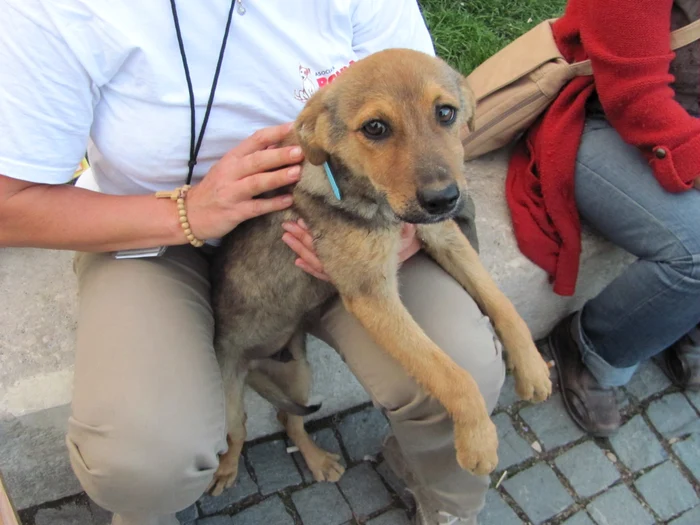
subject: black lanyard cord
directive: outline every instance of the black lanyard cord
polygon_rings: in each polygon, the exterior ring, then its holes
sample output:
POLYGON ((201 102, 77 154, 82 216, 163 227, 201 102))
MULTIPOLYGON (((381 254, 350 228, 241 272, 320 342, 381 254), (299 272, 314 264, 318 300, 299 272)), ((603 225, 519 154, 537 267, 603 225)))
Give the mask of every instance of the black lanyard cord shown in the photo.
POLYGON ((177 37, 189 93, 189 97, 191 116, 191 128, 190 155, 188 165, 188 172, 186 184, 190 184, 192 179, 194 166, 197 164, 197 157, 200 149, 212 106, 227 42, 236 0, 232 0, 218 60, 202 125, 197 141, 195 146, 195 105, 194 94, 187 60, 176 7, 175 0, 170 0, 177 37))

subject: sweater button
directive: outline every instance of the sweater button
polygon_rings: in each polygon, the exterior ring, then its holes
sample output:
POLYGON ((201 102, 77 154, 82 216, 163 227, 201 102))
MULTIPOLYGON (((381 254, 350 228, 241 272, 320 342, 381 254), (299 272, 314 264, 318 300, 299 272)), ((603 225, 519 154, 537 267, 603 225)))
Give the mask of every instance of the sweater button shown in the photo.
POLYGON ((659 159, 664 159, 667 155, 667 153, 665 149, 663 148, 656 148, 654 152, 656 157, 659 159))

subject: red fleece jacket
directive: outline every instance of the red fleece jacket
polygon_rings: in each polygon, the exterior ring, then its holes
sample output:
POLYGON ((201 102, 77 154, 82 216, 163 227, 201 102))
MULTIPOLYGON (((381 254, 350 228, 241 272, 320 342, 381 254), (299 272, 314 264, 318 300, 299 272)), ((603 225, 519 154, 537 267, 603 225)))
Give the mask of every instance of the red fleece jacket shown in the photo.
POLYGON ((579 217, 574 196, 574 176, 575 162, 585 119, 585 104, 590 95, 596 91, 609 121, 626 142, 639 148, 648 161, 660 185, 669 192, 679 192, 692 188, 692 181, 700 176, 700 120, 691 116, 674 98, 669 67, 674 55, 670 48, 670 36, 672 0, 569 0, 564 16, 554 23, 553 29, 558 46, 568 61, 591 59, 594 76, 576 78, 567 85, 547 111, 518 143, 511 158, 507 180, 506 194, 519 247, 526 256, 547 271, 554 283, 555 294, 574 295, 581 248, 579 217))

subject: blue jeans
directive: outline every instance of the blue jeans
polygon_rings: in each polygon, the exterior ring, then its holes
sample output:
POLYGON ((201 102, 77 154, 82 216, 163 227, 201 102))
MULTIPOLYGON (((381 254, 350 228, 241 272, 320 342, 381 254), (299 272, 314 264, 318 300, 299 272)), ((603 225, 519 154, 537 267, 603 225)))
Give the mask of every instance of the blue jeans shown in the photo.
POLYGON ((581 218, 603 236, 636 256, 637 260, 599 294, 584 305, 573 325, 574 336, 581 348, 583 361, 602 386, 620 386, 627 383, 639 363, 659 353, 694 329, 700 321, 700 191, 692 190, 678 194, 669 193, 659 185, 646 161, 637 148, 626 144, 605 119, 596 117, 587 120, 577 159, 575 178, 575 196, 581 218))

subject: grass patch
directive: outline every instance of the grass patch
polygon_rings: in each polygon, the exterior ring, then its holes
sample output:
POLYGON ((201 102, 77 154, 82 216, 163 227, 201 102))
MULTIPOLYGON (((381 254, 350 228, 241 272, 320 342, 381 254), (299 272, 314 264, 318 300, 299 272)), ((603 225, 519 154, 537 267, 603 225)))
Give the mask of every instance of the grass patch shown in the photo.
POLYGON ((544 20, 561 16, 567 0, 419 0, 427 24, 433 36, 437 54, 465 75, 471 72, 474 68, 514 39, 544 20))

